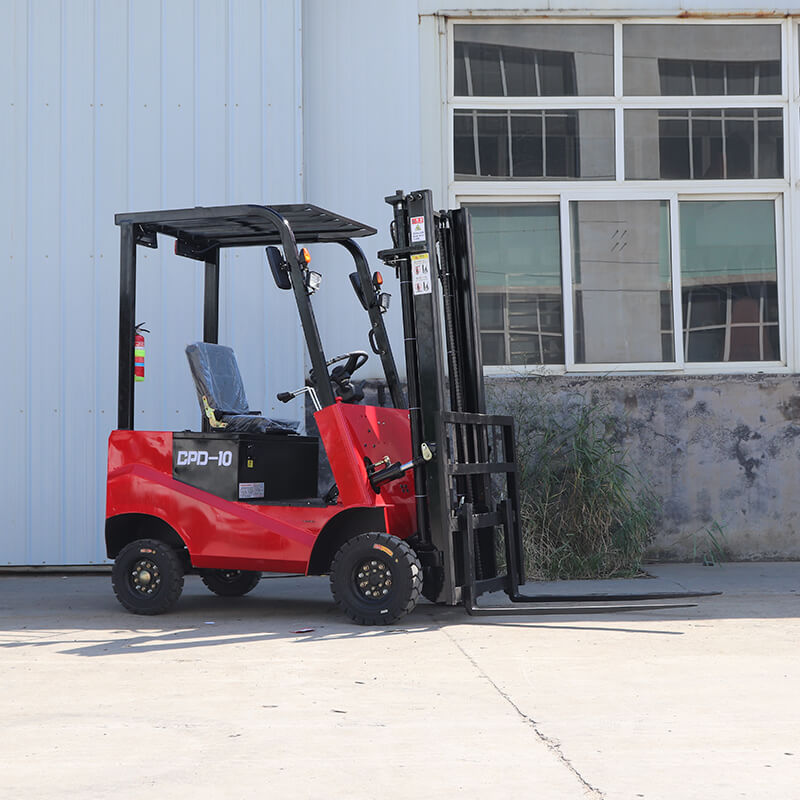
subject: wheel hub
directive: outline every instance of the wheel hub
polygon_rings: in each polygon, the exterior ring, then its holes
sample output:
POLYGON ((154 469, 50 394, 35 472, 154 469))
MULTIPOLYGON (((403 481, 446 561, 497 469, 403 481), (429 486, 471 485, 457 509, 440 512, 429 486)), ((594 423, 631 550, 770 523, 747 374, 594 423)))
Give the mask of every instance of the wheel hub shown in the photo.
POLYGON ((131 572, 131 580, 134 590, 139 593, 145 595, 151 595, 157 590, 161 582, 161 575, 158 565, 149 559, 140 559, 134 566, 131 572))
POLYGON ((392 584, 392 574, 388 565, 380 559, 371 559, 363 562, 357 566, 354 572, 354 577, 357 590, 364 597, 371 600, 380 599, 388 595, 392 584))

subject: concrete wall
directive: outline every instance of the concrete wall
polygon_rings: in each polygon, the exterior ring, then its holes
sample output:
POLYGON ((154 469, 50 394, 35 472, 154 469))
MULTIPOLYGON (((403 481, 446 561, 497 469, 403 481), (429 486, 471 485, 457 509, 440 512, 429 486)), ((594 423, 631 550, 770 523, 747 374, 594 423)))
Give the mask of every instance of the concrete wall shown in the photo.
MULTIPOLYGON (((800 557, 800 376, 643 376, 541 377, 514 381, 515 387, 566 410, 574 403, 602 404, 617 420, 615 435, 627 454, 627 462, 640 470, 664 504, 652 553, 672 559, 690 559, 709 543, 708 528, 735 559, 800 557), (722 528, 722 535, 714 530, 715 522, 722 528)), ((497 379, 490 383, 501 397, 504 383, 497 379)))

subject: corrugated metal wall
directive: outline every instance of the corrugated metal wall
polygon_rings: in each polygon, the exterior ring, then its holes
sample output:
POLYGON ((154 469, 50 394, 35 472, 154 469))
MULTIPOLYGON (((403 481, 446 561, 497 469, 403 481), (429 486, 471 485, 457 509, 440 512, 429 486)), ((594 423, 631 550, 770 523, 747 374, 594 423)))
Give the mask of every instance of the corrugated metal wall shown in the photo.
MULTIPOLYGON (((376 226, 381 233, 362 244, 372 264, 377 249, 388 246, 389 209, 382 199, 396 188, 431 186, 444 204, 440 38, 442 5, 435 0, 123 0, 3 0, 0 37, 0 231, 5 248, 0 295, 0 396, 5 433, 0 459, 0 564, 82 564, 102 562, 106 442, 116 416, 118 233, 112 218, 116 211, 244 202, 275 203, 308 200, 376 226)), ((182 348, 201 335, 202 266, 176 258, 165 248, 140 253, 137 320, 148 323, 146 381, 137 386, 137 428, 194 428, 199 414, 182 348)), ((285 416, 287 407, 275 408, 274 392, 303 384, 305 352, 290 297, 274 288, 256 251, 224 255, 220 340, 236 347, 252 406, 285 416)), ((315 265, 327 275, 316 305, 328 355, 363 347, 367 323, 344 278, 351 268, 343 253, 316 247, 315 265)), ((576 5, 554 1, 539 7, 592 15, 610 3, 576 5)), ((395 343, 401 341, 398 303, 387 320, 395 343)), ((683 3, 660 3, 647 13, 675 12, 683 3)), ((691 9, 719 8, 718 0, 700 0, 691 9)), ((459 8, 486 8, 482 0, 464 0, 459 8)), ((361 374, 377 378, 377 358, 361 374)), ((399 295, 392 276, 385 270, 389 290, 399 295)), ((520 7, 504 0, 491 7, 520 7)))
MULTIPOLYGON (((233 203, 295 202, 302 196, 302 130, 300 126, 298 3, 284 0, 4 0, 0 40, 0 237, 5 245, 0 293, 0 340, 4 349, 0 376, 4 437, 0 467, 0 564, 86 564, 102 561, 106 441, 116 417, 118 230, 112 222, 116 211, 233 203)), ((176 258, 165 247, 140 253, 137 320, 148 323, 146 381, 137 385, 137 428, 180 429, 197 425, 198 411, 182 348, 201 335, 202 265, 176 258)), ((223 261, 221 340, 236 347, 252 406, 272 411, 275 392, 302 384, 303 351, 292 306, 266 275, 259 252, 243 253, 223 261)))
MULTIPOLYGON (((409 190, 421 188, 420 123, 420 89, 417 4, 408 0, 336 0, 307 0, 303 3, 306 197, 309 201, 338 210, 378 229, 378 235, 360 242, 374 270, 383 266, 375 258, 376 251, 392 246, 388 231, 393 212, 383 199, 399 188, 409 190)), ((317 303, 319 323, 325 337, 326 351, 331 354, 364 348, 369 324, 347 283, 346 274, 354 269, 348 255, 319 248, 319 260, 332 276, 325 284, 325 298, 336 297, 334 302, 317 303)), ((399 289, 392 270, 382 270, 394 303, 385 319, 399 365, 403 362, 402 329, 399 289)), ((373 356, 358 376, 381 378, 380 360, 373 356)))

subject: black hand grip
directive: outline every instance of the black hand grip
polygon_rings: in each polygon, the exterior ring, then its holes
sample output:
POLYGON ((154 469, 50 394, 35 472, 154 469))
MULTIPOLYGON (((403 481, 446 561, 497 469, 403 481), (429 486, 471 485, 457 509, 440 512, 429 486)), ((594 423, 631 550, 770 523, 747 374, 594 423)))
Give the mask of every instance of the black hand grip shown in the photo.
POLYGON ((375 333, 375 329, 373 328, 369 330, 368 339, 370 346, 372 350, 376 355, 381 356, 384 354, 384 351, 379 348, 376 342, 375 333))
POLYGON ((290 400, 294 398, 294 394, 290 392, 282 392, 277 394, 277 398, 280 402, 285 403, 289 402, 290 400))

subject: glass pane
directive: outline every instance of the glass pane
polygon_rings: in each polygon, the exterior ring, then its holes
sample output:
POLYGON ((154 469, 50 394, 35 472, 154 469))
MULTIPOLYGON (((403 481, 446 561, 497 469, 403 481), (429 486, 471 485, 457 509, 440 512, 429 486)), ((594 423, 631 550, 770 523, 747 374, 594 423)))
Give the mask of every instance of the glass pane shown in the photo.
POLYGON ((529 114, 512 114, 511 128, 512 144, 512 157, 515 177, 542 177, 544 173, 544 160, 545 144, 543 140, 543 129, 544 113, 529 114))
POLYGON ((488 365, 519 364, 564 364, 559 225, 559 207, 557 202, 521 205, 470 205, 473 233, 484 363, 488 365))
POLYGON ((781 29, 779 25, 659 25, 624 25, 623 30, 623 81, 625 94, 662 96, 755 95, 780 94, 781 29))
POLYGON ((465 44, 456 42, 455 53, 456 77, 460 77, 463 67, 463 83, 456 82, 456 94, 475 96, 504 96, 500 54, 496 46, 488 46, 477 42, 469 44, 465 44))
POLYGON ((459 24, 454 26, 454 90, 456 96, 548 96, 613 95, 613 27, 609 25, 492 25, 488 24, 470 25, 459 24))
POLYGON ((780 360, 777 283, 777 262, 775 232, 775 206, 772 200, 732 200, 728 201, 680 201, 681 273, 685 360, 690 361, 761 361, 780 360))
POLYGON ((662 354, 662 360, 666 362, 675 361, 674 348, 672 295, 671 291, 661 291, 661 332, 662 354))
POLYGON ((478 154, 481 173, 490 177, 502 177, 509 176, 508 125, 509 121, 507 113, 478 112, 477 117, 477 128, 478 154))
POLYGON ((782 110, 777 108, 755 109, 728 108, 724 109, 654 109, 625 111, 625 178, 630 179, 746 179, 783 177, 783 129, 782 110))
POLYGON ((723 129, 721 115, 721 111, 715 110, 707 113, 702 111, 696 112, 692 111, 689 115, 690 125, 690 144, 692 156, 692 174, 688 177, 700 179, 720 179, 725 177, 723 162, 723 129))
MULTIPOLYGON (((733 179, 755 177, 754 166, 755 127, 752 116, 748 119, 731 118, 725 120, 725 145, 726 177, 733 179)), ((760 173, 758 177, 766 177, 760 173)))
POLYGON ((606 110, 481 111, 477 110, 454 110, 454 158, 456 179, 512 179, 522 180, 545 179, 613 179, 615 166, 614 147, 614 112, 606 110))
POLYGON ((466 112, 454 111, 454 169, 456 174, 476 175, 476 157, 475 153, 477 140, 474 116, 472 112, 466 112))
POLYGON ((577 112, 571 112, 559 113, 553 112, 545 118, 546 136, 546 176, 551 177, 561 176, 568 177, 577 177, 579 173, 578 128, 577 112))
POLYGON ((510 334, 510 364, 539 365, 543 363, 539 344, 539 336, 526 333, 515 332, 510 334))
POLYGON ((660 94, 673 96, 678 95, 693 95, 692 71, 690 63, 686 61, 669 59, 661 59, 659 63, 660 94))
POLYGON ((663 346, 662 307, 672 305, 668 202, 659 200, 627 201, 574 201, 570 203, 575 314, 576 361, 586 363, 627 363, 660 362, 672 357, 671 348, 663 346))
POLYGON ((483 361, 485 365, 502 365, 506 363, 504 334, 500 333, 485 333, 481 332, 481 342, 483 361))
POLYGON ((690 64, 694 79, 694 90, 691 94, 702 95, 719 95, 726 94, 725 88, 725 62, 715 61, 698 61, 690 64))
POLYGON ((757 165, 758 171, 757 178, 778 178, 783 177, 783 127, 781 115, 776 116, 773 109, 756 110, 758 122, 756 134, 758 138, 758 160, 757 165))
POLYGON ((504 320, 505 308, 505 295, 502 293, 494 293, 487 291, 478 293, 479 314, 482 330, 503 330, 505 324, 504 320))

